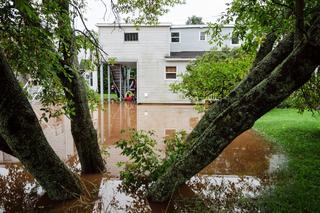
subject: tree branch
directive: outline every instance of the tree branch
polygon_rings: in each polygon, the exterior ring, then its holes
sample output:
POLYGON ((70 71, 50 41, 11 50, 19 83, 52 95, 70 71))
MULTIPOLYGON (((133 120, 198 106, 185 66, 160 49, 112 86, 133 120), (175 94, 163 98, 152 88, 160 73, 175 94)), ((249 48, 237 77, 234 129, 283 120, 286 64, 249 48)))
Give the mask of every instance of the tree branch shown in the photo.
MULTIPOLYGON (((80 33, 88 39, 96 48, 105 54, 108 55, 108 53, 106 53, 100 45, 95 43, 96 42, 93 42, 89 36, 84 32, 80 30, 76 29, 74 29, 74 32, 76 32, 80 33)), ((105 57, 104 57, 102 53, 101 56, 105 61, 107 61, 105 57)))
POLYGON ((259 49, 253 62, 252 67, 258 66, 257 65, 268 53, 272 51, 273 46, 277 38, 274 32, 270 32, 272 33, 267 34, 266 38, 262 44, 261 44, 259 49))
MULTIPOLYGON (((78 7, 70 2, 71 6, 73 6, 76 10, 84 27, 86 31, 87 33, 88 31, 89 36, 85 35, 85 33, 81 31, 81 33, 87 37, 88 39, 89 37, 89 41, 91 41, 94 46, 99 47, 98 49, 105 54, 107 55, 109 54, 105 52, 102 48, 101 46, 100 48, 99 42, 88 28, 85 22, 82 14, 78 7), (91 36, 91 40, 90 38, 91 36)), ((77 30, 78 32, 81 30, 77 30)))
POLYGON ((295 0, 295 17, 296 15, 295 22, 295 29, 294 46, 296 47, 303 39, 305 33, 304 26, 304 7, 305 5, 304 0, 295 0))

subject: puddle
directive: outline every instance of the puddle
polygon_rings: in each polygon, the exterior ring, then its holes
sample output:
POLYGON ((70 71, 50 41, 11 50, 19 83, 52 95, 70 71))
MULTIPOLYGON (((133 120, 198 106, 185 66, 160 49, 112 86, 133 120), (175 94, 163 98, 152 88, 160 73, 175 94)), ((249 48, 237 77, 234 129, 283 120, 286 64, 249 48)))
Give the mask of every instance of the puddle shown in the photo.
MULTIPOLYGON (((206 207, 216 205, 219 199, 220 205, 227 205, 230 186, 235 193, 239 192, 246 197, 255 196, 263 185, 265 180, 285 162, 286 158, 267 142, 258 134, 252 130, 247 131, 235 139, 223 152, 218 158, 204 169, 176 193, 174 201, 168 204, 159 204, 149 203, 139 195, 127 194, 118 188, 122 185, 119 179, 120 168, 116 166, 116 162, 127 161, 126 157, 120 155, 120 150, 115 147, 115 143, 121 138, 121 129, 128 129, 132 128, 140 130, 153 131, 157 140, 161 141, 166 137, 183 130, 190 132, 201 118, 202 114, 198 114, 191 105, 136 105, 129 103, 111 103, 110 106, 106 104, 103 111, 99 110, 92 113, 93 123, 98 132, 100 146, 108 150, 109 155, 106 159, 108 172, 105 176, 89 176, 81 178, 87 181, 89 191, 95 191, 92 195, 82 198, 81 202, 73 201, 65 203, 51 203, 40 197, 44 193, 35 184, 33 178, 20 167, 17 159, 0 151, 0 184, 1 188, 0 213, 5 210, 9 212, 16 211, 20 208, 29 209, 35 208, 44 210, 49 209, 58 212, 64 209, 75 209, 87 212, 168 212, 175 211, 186 204, 179 204, 179 200, 187 198, 197 199, 197 207, 201 206, 206 207), (86 205, 89 209, 84 209, 86 205)), ((70 122, 66 117, 52 118, 48 123, 40 122, 43 130, 50 144, 61 159, 68 162, 74 170, 80 169, 75 159, 76 151, 70 129, 70 122)), ((34 105, 35 112, 39 115, 41 106, 34 105)), ((156 147, 163 150, 164 144, 160 141, 156 147)), ((179 209, 188 213, 188 210, 179 209)))

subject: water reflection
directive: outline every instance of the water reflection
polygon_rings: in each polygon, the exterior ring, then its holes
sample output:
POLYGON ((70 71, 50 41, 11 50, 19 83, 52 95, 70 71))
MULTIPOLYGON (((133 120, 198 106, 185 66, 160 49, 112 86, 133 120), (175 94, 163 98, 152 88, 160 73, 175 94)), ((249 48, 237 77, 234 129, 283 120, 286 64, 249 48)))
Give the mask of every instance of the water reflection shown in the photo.
MULTIPOLYGON (((166 137, 182 130, 189 132, 194 128, 202 115, 195 111, 192 105, 136 105, 129 103, 112 103, 109 105, 105 105, 103 110, 98 110, 92 113, 93 123, 98 132, 100 142, 102 149, 107 149, 109 155, 106 160, 108 169, 108 177, 102 180, 99 195, 102 199, 94 205, 95 211, 112 212, 170 212, 170 208, 177 211, 177 207, 182 208, 178 203, 185 198, 197 199, 198 204, 204 208, 208 207, 208 202, 213 202, 209 188, 217 191, 217 187, 222 185, 226 186, 224 180, 239 188, 239 181, 244 186, 250 185, 253 192, 262 185, 263 178, 273 172, 285 161, 285 157, 277 152, 274 148, 259 135, 250 129, 235 139, 223 152, 218 158, 204 169, 196 176, 189 181, 187 185, 179 190, 181 195, 175 197, 174 202, 167 205, 148 204, 146 200, 136 195, 126 194, 119 189, 120 185, 119 177, 120 169, 115 163, 127 160, 115 146, 116 142, 122 137, 121 130, 133 128, 138 130, 153 131, 159 143, 158 148, 163 149, 164 145, 161 141, 166 137), (206 206, 199 203, 205 202, 206 206)), ((25 187, 22 182, 28 183, 33 178, 29 175, 24 178, 20 175, 14 174, 7 168, 18 162, 15 158, 4 153, 0 152, 0 166, 1 186, 2 190, 8 190, 2 192, 0 208, 9 209, 12 197, 22 197, 13 203, 34 207, 34 202, 28 203, 23 200, 32 200, 39 195, 33 194, 33 198, 28 197, 24 191, 25 187), (12 179, 20 190, 15 190, 7 185, 8 177, 12 175, 17 177, 12 179), (16 194, 10 197, 9 192, 16 194)), ((42 128, 50 144, 62 160, 67 161, 77 169, 76 152, 71 133, 69 119, 64 116, 50 119, 48 123, 41 121, 42 128)), ((34 105, 34 110, 40 119, 40 105, 34 105)), ((99 187, 98 181, 94 186, 99 187)))

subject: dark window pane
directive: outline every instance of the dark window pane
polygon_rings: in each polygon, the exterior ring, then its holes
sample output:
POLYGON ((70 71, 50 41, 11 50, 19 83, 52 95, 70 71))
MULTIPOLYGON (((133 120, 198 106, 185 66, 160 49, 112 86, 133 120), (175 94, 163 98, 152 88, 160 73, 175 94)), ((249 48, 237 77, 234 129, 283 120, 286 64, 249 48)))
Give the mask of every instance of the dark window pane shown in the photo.
POLYGON ((239 38, 237 37, 233 37, 232 40, 232 44, 239 44, 239 38))
POLYGON ((176 79, 176 73, 166 73, 166 79, 176 79))
POLYGON ((179 42, 179 38, 172 38, 171 41, 174 42, 179 42))
POLYGON ((90 86, 93 86, 93 74, 94 73, 90 72, 90 86))
POLYGON ((179 33, 178 32, 174 32, 170 34, 172 35, 170 36, 175 37, 179 37, 179 33))
POLYGON ((124 40, 127 41, 138 41, 138 33, 125 33, 124 36, 124 40))

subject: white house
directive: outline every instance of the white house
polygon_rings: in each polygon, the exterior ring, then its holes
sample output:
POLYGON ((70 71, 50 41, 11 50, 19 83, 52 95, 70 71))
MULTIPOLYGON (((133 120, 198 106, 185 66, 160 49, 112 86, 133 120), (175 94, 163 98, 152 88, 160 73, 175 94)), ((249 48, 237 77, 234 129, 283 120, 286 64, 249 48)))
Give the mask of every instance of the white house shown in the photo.
MULTIPOLYGON (((125 92, 130 89, 133 81, 136 86, 132 91, 136 93, 137 103, 189 103, 191 102, 180 95, 172 93, 169 88, 170 84, 175 81, 179 81, 178 75, 185 72, 187 64, 192 60, 213 48, 214 46, 210 45, 206 33, 207 25, 185 25, 175 26, 168 23, 161 23, 155 26, 143 25, 138 28, 131 24, 124 24, 118 25, 102 23, 97 25, 98 29, 100 45, 110 58, 115 58, 117 64, 111 67, 111 78, 115 82, 112 86, 113 91, 117 87, 119 96, 123 97, 125 92), (122 73, 120 75, 115 73, 122 73)), ((238 39, 228 39, 224 41, 224 46, 231 47, 237 47, 240 45, 238 39)), ((225 26, 222 30, 223 35, 231 35, 234 26, 225 26)))

